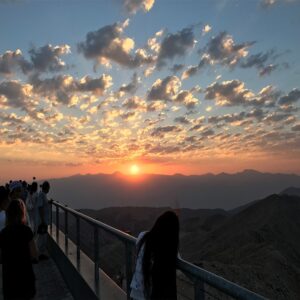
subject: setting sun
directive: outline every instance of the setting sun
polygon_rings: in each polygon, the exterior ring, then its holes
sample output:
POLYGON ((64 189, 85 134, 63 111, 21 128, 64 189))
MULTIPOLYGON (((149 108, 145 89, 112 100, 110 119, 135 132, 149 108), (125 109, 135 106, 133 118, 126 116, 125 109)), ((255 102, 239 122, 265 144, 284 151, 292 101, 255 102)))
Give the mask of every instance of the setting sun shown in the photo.
POLYGON ((140 170, 139 166, 135 165, 132 165, 130 168, 130 173, 131 175, 135 175, 139 174, 140 170))

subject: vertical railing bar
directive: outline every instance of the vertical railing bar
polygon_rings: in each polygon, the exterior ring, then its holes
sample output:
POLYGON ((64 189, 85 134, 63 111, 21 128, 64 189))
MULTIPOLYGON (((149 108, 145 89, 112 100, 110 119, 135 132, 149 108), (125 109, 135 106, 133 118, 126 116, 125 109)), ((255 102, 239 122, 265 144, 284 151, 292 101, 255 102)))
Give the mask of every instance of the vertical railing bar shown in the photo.
POLYGON ((130 300, 130 285, 133 273, 132 266, 132 253, 130 243, 129 243, 125 241, 125 252, 126 270, 126 288, 127 300, 130 300))
POLYGON ((53 208, 53 203, 51 199, 50 204, 50 233, 51 237, 52 235, 53 223, 52 225, 53 221, 53 210, 52 212, 53 208))
POLYGON ((99 265, 99 233, 98 228, 95 224, 94 226, 94 272, 95 286, 95 290, 96 294, 100 300, 100 286, 99 265))
POLYGON ((77 248, 77 269, 80 273, 80 219, 77 215, 76 218, 76 236, 77 242, 76 240, 77 248))
POLYGON ((56 206, 56 241, 58 245, 59 243, 59 206, 56 206))
POLYGON ((197 279, 194 283, 194 290, 195 296, 195 300, 205 300, 205 296, 204 283, 202 280, 197 279))
POLYGON ((64 210, 65 214, 65 231, 64 229, 65 233, 64 231, 65 237, 65 253, 68 257, 68 211, 66 210, 64 210))

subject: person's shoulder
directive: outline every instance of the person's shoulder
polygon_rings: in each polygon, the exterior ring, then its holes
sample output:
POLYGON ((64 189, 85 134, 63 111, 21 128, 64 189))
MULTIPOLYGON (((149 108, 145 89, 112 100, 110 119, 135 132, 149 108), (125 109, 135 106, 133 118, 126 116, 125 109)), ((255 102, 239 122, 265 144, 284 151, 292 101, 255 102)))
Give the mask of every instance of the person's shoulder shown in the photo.
POLYGON ((143 231, 141 232, 140 232, 137 238, 136 243, 137 244, 138 244, 148 231, 143 231))

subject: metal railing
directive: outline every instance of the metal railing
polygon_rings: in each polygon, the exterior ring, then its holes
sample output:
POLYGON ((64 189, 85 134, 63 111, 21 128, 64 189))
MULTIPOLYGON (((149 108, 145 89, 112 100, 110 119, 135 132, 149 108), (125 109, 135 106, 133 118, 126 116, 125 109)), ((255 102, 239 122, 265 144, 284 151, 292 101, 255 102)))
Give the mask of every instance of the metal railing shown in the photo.
MULTIPOLYGON (((76 219, 76 263, 78 271, 80 272, 80 263, 81 259, 80 255, 81 251, 80 240, 80 220, 83 220, 87 222, 93 227, 94 243, 94 256, 93 260, 94 264, 94 271, 95 291, 98 297, 100 297, 100 282, 99 270, 100 266, 99 261, 99 229, 103 230, 114 236, 125 245, 125 260, 126 282, 126 287, 127 299, 130 300, 130 284, 133 273, 133 252, 135 248, 136 238, 124 232, 79 212, 60 203, 55 201, 51 201, 50 228, 50 232, 52 236, 53 212, 53 206, 56 211, 55 225, 56 229, 56 240, 59 241, 59 236, 60 226, 59 222, 60 210, 64 213, 64 233, 65 237, 64 241, 65 253, 68 253, 68 241, 69 237, 68 224, 69 214, 73 215, 76 219)), ((194 299, 199 300, 205 300, 205 295, 204 284, 207 284, 212 287, 235 299, 248 300, 261 300, 265 298, 251 291, 225 279, 224 278, 188 262, 178 257, 177 262, 177 269, 179 270, 192 281, 194 289, 194 299)))

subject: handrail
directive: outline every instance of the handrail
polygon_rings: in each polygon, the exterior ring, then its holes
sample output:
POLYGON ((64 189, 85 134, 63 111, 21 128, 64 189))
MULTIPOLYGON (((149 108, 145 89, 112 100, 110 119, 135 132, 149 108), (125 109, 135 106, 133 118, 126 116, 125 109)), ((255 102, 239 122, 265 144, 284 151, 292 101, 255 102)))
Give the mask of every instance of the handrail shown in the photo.
MULTIPOLYGON (((266 298, 234 283, 229 281, 224 278, 206 270, 180 258, 177 258, 177 269, 193 280, 195 292, 195 300, 201 300, 205 298, 205 294, 203 290, 203 283, 205 283, 233 298, 243 300, 262 300, 266 298)), ((50 201, 51 204, 56 207, 56 224, 59 224, 59 209, 62 209, 65 213, 66 218, 69 212, 76 217, 77 239, 79 235, 79 222, 81 218, 86 221, 94 227, 95 237, 94 235, 95 247, 95 280, 95 289, 98 296, 100 295, 99 290, 99 254, 96 250, 99 248, 98 229, 100 228, 110 233, 119 239, 125 244, 126 250, 126 267, 127 289, 127 299, 130 299, 130 281, 132 274, 132 268, 131 251, 128 246, 135 246, 136 238, 124 232, 102 222, 94 219, 86 215, 64 205, 56 201, 50 201)), ((80 268, 80 244, 78 240, 77 262, 78 271, 80 268)), ((52 207, 51 210, 51 216, 50 229, 52 234, 52 207)), ((65 229, 67 229, 68 223, 65 217, 65 229)), ((58 230, 55 235, 58 239, 58 230)))

